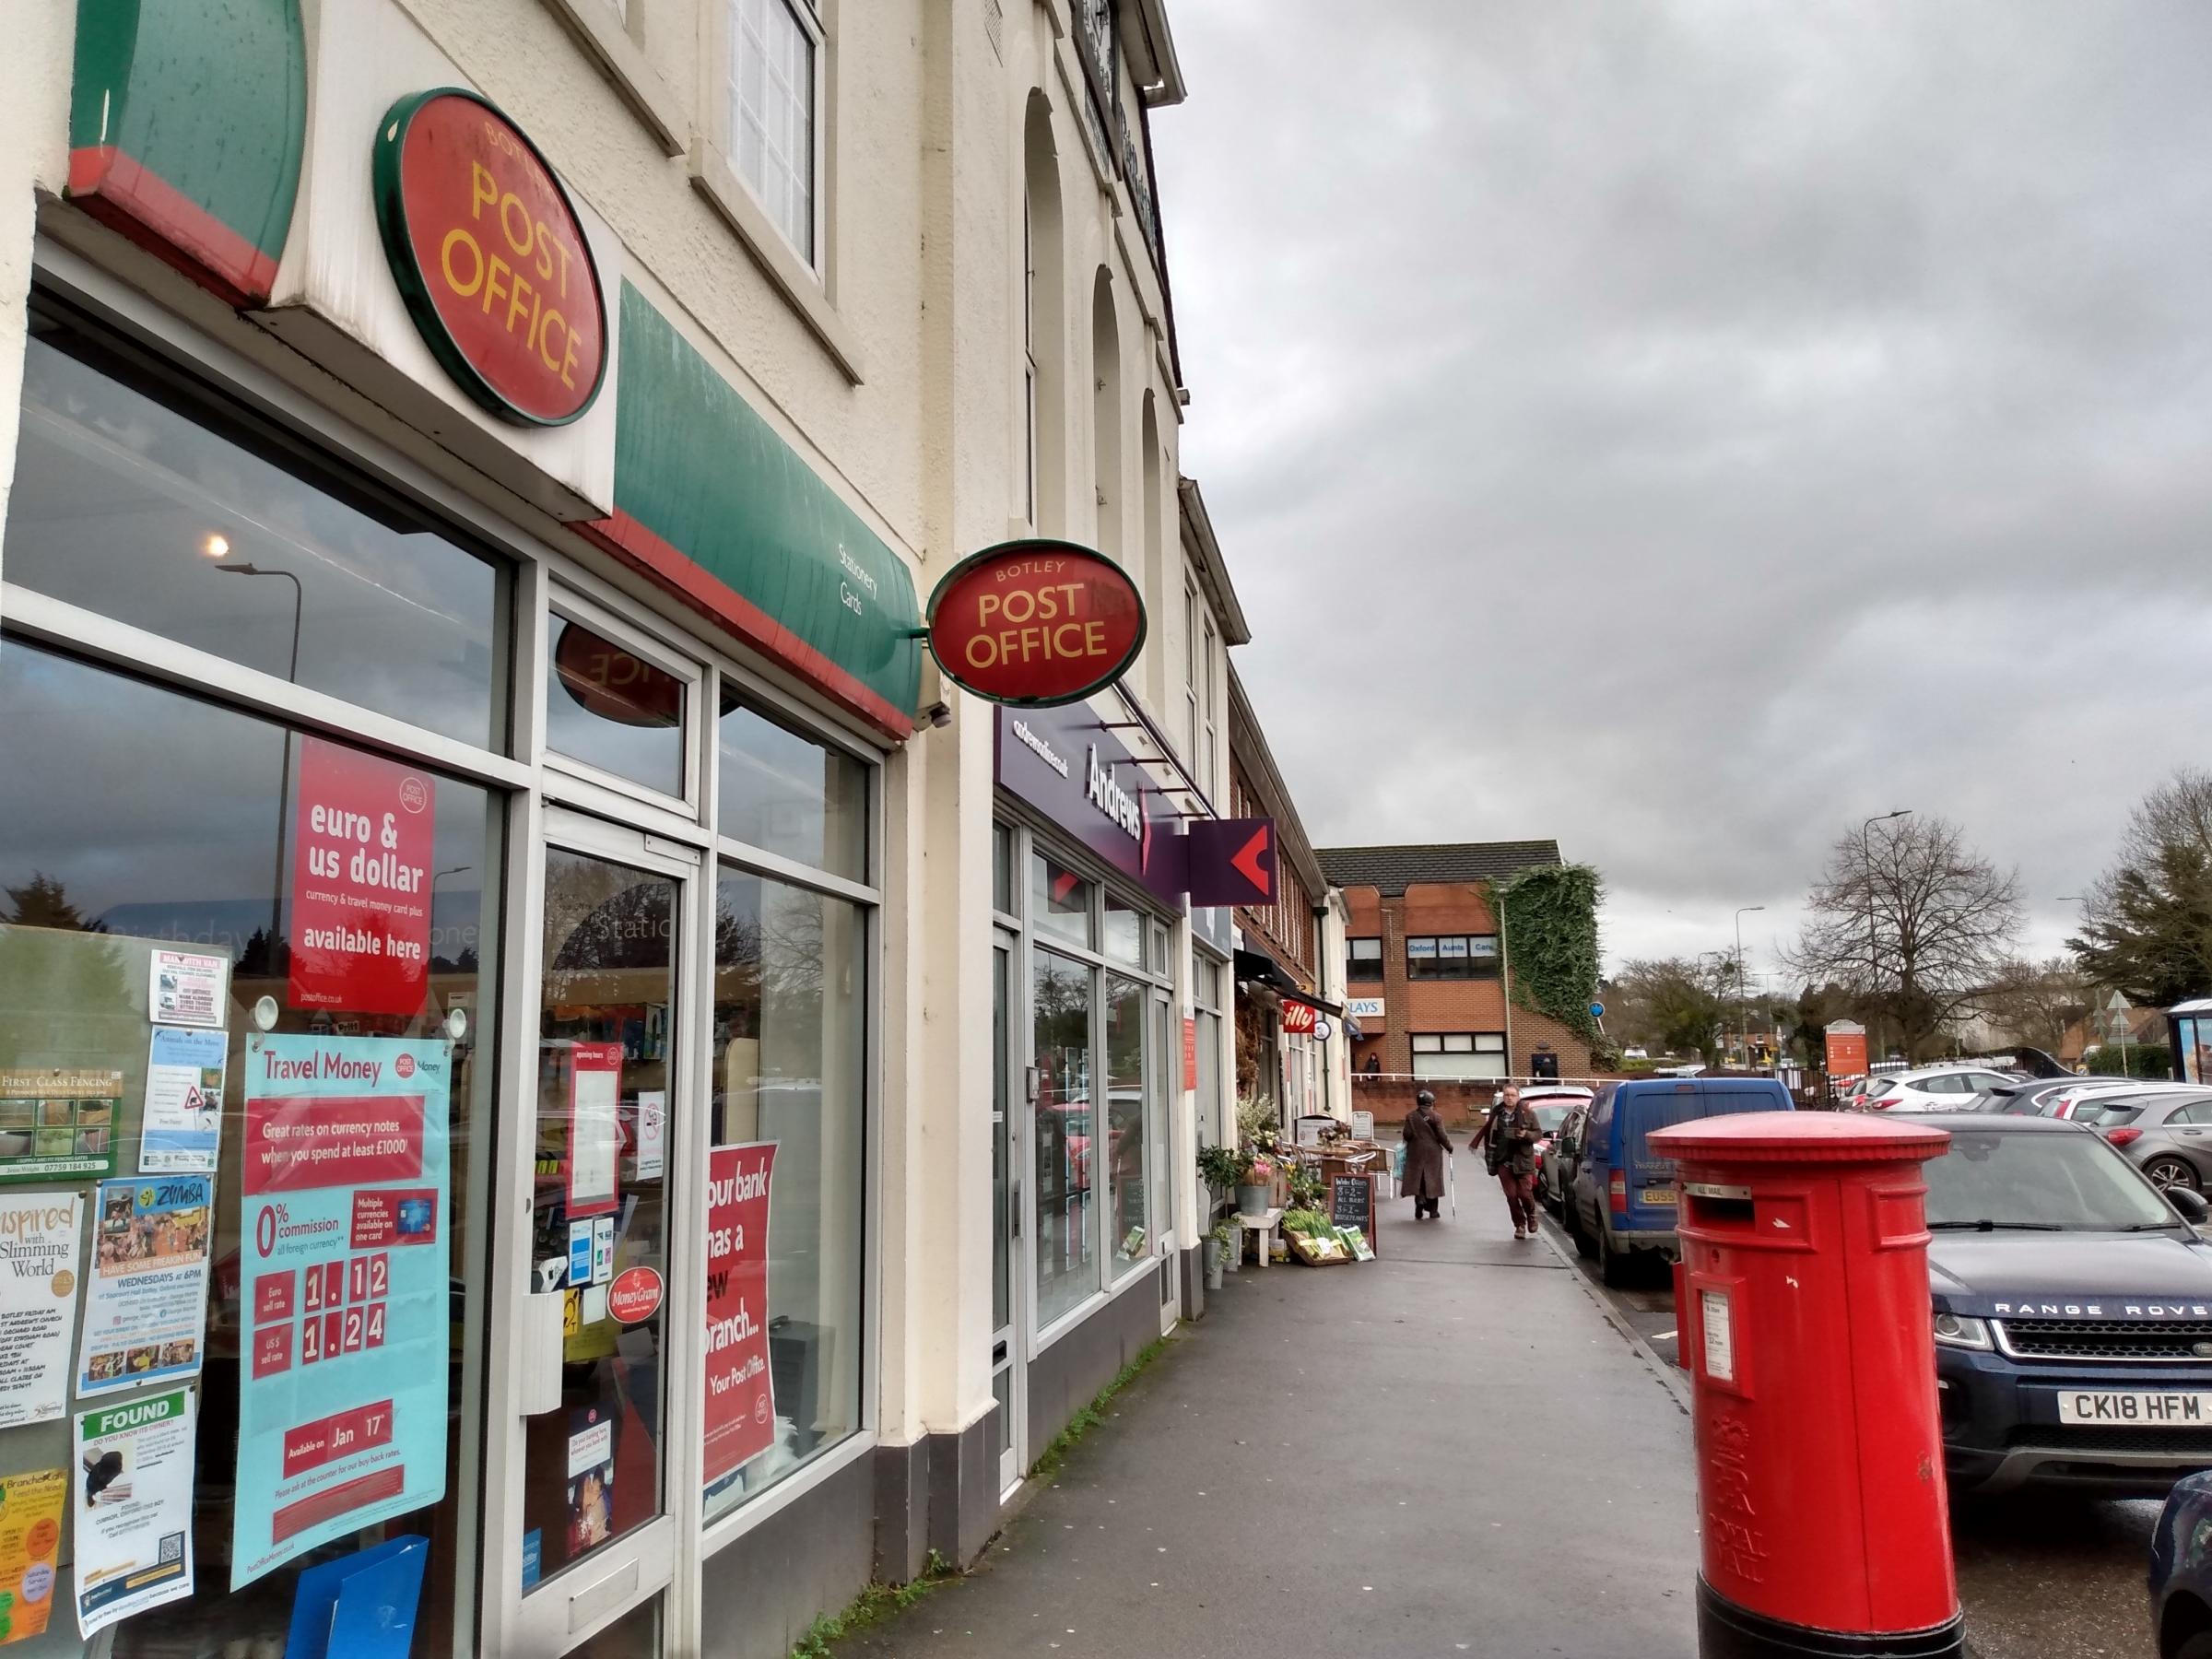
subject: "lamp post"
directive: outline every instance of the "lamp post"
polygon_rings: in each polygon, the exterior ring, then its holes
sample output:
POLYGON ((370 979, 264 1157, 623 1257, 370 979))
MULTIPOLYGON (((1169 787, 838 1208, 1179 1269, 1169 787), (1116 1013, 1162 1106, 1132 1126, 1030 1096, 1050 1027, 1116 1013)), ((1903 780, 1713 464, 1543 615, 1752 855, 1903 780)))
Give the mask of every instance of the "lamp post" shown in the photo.
MULTIPOLYGON (((268 970, 274 975, 286 874, 285 865, 288 822, 287 815, 292 740, 288 728, 282 731, 283 754, 276 817, 276 853, 267 947, 268 970)), ((294 609, 287 677, 288 682, 296 683, 304 592, 298 577, 288 571, 261 568, 249 561, 217 564, 214 568, 220 572, 250 576, 272 576, 289 581, 294 588, 294 609)))
POLYGON ((1878 980, 1878 950, 1876 934, 1876 915, 1869 833, 1872 823, 1895 819, 1910 815, 1912 809, 1894 809, 1888 813, 1868 818, 1862 823, 1862 879, 1865 883, 1869 955, 1869 999, 1873 997, 1878 980))
POLYGON ((1748 1058, 1747 1030, 1747 1013, 1744 1006, 1744 976, 1741 918, 1743 914, 1763 912, 1765 905, 1738 907, 1735 913, 1735 972, 1738 1007, 1739 1040, 1747 1064, 1748 1058))

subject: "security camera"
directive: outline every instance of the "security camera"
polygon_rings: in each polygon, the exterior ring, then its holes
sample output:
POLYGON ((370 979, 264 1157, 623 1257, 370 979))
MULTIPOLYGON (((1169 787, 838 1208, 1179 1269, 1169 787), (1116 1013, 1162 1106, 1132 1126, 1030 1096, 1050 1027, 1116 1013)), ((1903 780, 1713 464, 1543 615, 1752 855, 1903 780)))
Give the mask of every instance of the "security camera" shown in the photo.
POLYGON ((950 704, 942 700, 928 706, 924 712, 927 724, 934 728, 947 728, 952 724, 953 712, 950 704))

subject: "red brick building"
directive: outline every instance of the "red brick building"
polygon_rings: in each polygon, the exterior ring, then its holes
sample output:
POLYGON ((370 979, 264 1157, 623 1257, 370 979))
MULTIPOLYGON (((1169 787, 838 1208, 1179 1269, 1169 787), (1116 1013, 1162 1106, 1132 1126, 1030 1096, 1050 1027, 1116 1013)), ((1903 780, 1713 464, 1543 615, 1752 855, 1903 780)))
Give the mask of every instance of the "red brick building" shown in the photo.
POLYGON ((1351 1053, 1354 1070, 1439 1079, 1527 1077, 1555 1066, 1559 1077, 1587 1076, 1593 1065, 1585 1041, 1554 1019, 1511 1001, 1512 967, 1489 898, 1490 886, 1532 867, 1561 864, 1557 841, 1546 841, 1318 849, 1316 856, 1331 885, 1340 889, 1347 911, 1345 996, 1361 1034, 1351 1053))

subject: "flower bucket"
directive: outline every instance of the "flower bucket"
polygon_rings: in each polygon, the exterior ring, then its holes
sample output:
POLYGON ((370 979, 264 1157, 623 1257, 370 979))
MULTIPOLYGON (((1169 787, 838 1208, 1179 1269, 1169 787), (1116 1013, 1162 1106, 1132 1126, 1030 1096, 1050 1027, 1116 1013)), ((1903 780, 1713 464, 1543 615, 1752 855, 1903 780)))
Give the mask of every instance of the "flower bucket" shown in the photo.
POLYGON ((1240 1184, 1236 1190, 1237 1209, 1240 1213, 1255 1218, 1264 1215, 1270 1206, 1271 1187, 1266 1184, 1240 1184))

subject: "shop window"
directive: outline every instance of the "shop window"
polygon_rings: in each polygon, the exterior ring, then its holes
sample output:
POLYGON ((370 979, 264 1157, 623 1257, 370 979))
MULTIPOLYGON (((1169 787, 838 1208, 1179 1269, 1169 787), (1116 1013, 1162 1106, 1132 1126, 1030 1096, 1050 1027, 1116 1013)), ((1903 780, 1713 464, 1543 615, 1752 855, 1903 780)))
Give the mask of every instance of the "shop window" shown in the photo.
POLYGON ((1041 1327, 1072 1311, 1100 1288, 1092 1195, 1096 1139, 1091 1086, 1091 1006, 1093 970, 1041 948, 1034 952, 1032 982, 1033 1055, 1038 1080, 1034 1116, 1037 1324, 1041 1327))
POLYGON ((1500 977, 1500 966, 1498 940, 1495 935, 1410 936, 1406 938, 1407 977, 1417 979, 1485 979, 1500 977))
POLYGON ((1229 1121, 1229 1107, 1221 1087, 1220 1057, 1223 964, 1202 957, 1196 962, 1194 998, 1196 1029, 1197 1078, 1194 1120, 1199 1145, 1226 1145, 1229 1121))
POLYGON ((1109 1235, 1114 1277, 1149 1258, 1151 1228, 1149 1207, 1147 1083, 1147 987, 1139 982, 1109 972, 1105 977, 1105 1046, 1108 1074, 1105 1154, 1110 1181, 1107 1200, 1110 1206, 1109 1235))
POLYGON ((1499 1078, 1507 1076, 1505 1044, 1503 1033, 1417 1033, 1410 1036, 1414 1077, 1436 1078, 1499 1078))
POLYGON ((687 683, 681 678, 598 631, 557 612, 549 615, 545 728, 548 749, 670 796, 684 794, 684 726, 687 683))
POLYGON ((993 902, 994 910, 1003 914, 1016 913, 1015 874, 1017 857, 1015 831, 1006 825, 994 823, 993 827, 993 902))
POLYGON ((1109 890, 1104 896, 1104 954, 1113 960, 1142 969, 1146 964, 1146 945, 1148 922, 1146 914, 1136 907, 1109 890))
MULTIPOLYGON (((0 834, 0 1171, 7 1197, 76 1198, 89 1214, 73 1324, 118 1338, 53 1381, 80 1410, 186 1394, 195 1414, 189 1501, 195 1592, 114 1627, 112 1653, 123 1658, 283 1649, 302 1570, 406 1535, 428 1540, 416 1651, 473 1652, 480 1552, 470 1494, 480 1483, 478 1366, 487 1315, 485 1190, 495 1107, 497 941, 504 826, 500 799, 472 785, 10 641, 0 644, 0 708, 6 710, 8 811, 0 834), (379 817, 393 799, 400 883, 315 875, 335 840, 312 809, 346 794, 379 817), (375 1477, 358 1456, 286 1473, 287 1442, 312 1424, 391 1399, 393 1434, 375 1477), (387 1165, 281 1159, 271 1124, 308 1135, 335 1128, 368 1097, 393 1121, 387 1165), (187 1290, 149 1330, 102 1293, 126 1260, 135 1278, 165 1261, 187 1290), (342 941, 309 942, 339 908, 395 947, 374 962, 342 941), (194 1255, 206 1260, 204 1297, 191 1292, 194 1255), (391 1241, 359 1248, 365 1224, 391 1241)), ((9 1469, 76 1468, 67 1417, 7 1430, 9 1469)), ((87 1545, 73 1539, 59 1583, 73 1586, 87 1545)), ((65 1595, 49 1631, 76 1636, 65 1595)))
POLYGON ((1039 929, 1085 947, 1092 947, 1091 904, 1092 884, 1042 853, 1031 854, 1031 924, 1039 929))
POLYGON ((854 757, 726 699, 719 723, 718 830, 723 836, 855 881, 867 880, 867 765, 854 757))
POLYGON ((1347 977, 1349 982, 1378 982, 1385 978, 1382 956, 1382 940, 1379 937, 1355 937, 1347 940, 1347 977))
POLYGON ((288 432, 213 404, 176 374, 75 324, 44 301, 35 302, 24 365, 21 429, 1 561, 6 581, 470 745, 502 748, 506 741, 507 585, 503 565, 469 548, 404 500, 339 474, 288 432))
POLYGON ((867 911, 854 903, 724 864, 716 894, 714 994, 711 1049, 712 1139, 716 1147, 772 1146, 768 1206, 767 1337, 775 1412, 771 1442, 728 1470, 718 1470, 711 1425, 706 1514, 712 1520, 772 1487, 850 1437, 859 1428, 865 1183, 865 1012, 867 991, 867 911))

